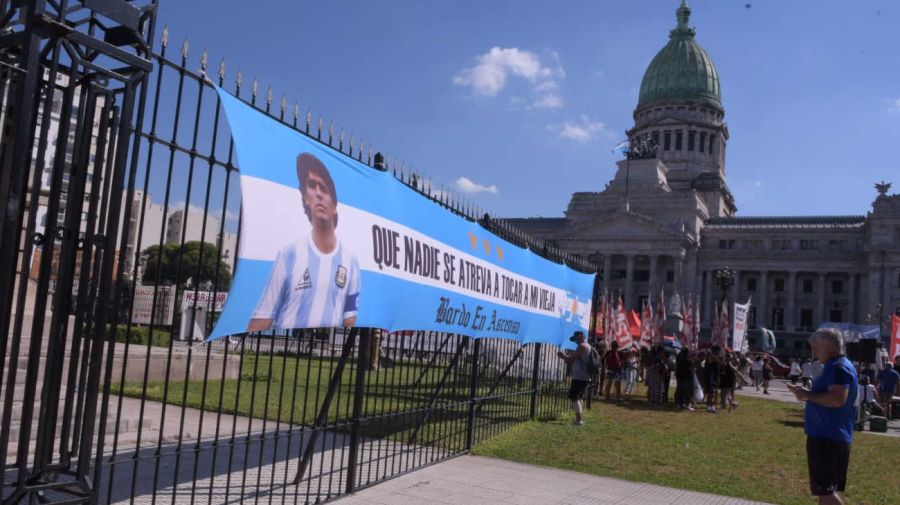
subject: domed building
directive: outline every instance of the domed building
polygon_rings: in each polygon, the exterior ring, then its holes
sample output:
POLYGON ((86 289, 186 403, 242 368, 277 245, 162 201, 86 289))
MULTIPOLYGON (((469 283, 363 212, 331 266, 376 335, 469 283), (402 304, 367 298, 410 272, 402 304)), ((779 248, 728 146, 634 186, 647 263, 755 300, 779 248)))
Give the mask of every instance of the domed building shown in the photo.
POLYGON ((726 154, 729 137, 719 77, 713 60, 696 39, 696 30, 690 26, 691 7, 683 0, 676 11, 677 23, 666 44, 651 61, 642 79, 633 127, 626 132, 631 147, 626 159, 619 161, 615 177, 600 191, 574 193, 562 218, 510 219, 514 225, 562 251, 594 259, 602 266, 603 287, 623 295, 626 306, 638 310, 649 296, 655 302, 660 291, 694 297, 701 302, 703 327, 708 331, 715 303, 725 295, 731 301, 752 299, 749 326, 775 329, 786 354, 802 354, 806 335, 824 321, 883 324, 895 310, 900 315, 900 195, 888 195, 889 185, 878 185, 879 194, 867 216, 738 217, 736 202, 727 185, 726 154), (715 274, 726 268, 734 272, 733 285, 723 293, 715 274))

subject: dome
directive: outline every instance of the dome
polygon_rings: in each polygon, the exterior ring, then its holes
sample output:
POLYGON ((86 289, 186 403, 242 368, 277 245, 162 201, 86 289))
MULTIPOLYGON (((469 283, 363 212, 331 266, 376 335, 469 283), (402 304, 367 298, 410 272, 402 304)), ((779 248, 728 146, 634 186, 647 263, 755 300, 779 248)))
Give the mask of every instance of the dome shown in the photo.
POLYGON ((656 104, 670 102, 700 102, 722 110, 719 78, 717 71, 711 59, 704 49, 695 41, 695 30, 687 25, 691 11, 685 0, 677 10, 678 26, 670 32, 670 40, 652 60, 643 77, 640 90, 638 109, 656 104))

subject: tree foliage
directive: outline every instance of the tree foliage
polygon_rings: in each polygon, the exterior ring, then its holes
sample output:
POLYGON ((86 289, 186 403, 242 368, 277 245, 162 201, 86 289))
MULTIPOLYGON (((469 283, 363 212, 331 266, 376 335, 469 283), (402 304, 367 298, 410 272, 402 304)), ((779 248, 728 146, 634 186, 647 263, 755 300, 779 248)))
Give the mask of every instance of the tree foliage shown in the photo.
POLYGON ((167 284, 173 284, 185 287, 206 287, 220 291, 227 291, 230 287, 232 278, 229 266, 223 261, 219 259, 219 251, 213 244, 196 241, 190 241, 181 246, 177 244, 152 245, 140 253, 143 266, 143 281, 144 285, 167 284))

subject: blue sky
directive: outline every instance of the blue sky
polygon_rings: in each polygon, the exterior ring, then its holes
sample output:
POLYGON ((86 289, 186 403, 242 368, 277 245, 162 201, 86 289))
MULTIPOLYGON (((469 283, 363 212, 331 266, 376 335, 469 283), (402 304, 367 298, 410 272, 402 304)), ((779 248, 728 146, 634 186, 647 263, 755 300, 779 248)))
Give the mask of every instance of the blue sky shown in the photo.
MULTIPOLYGON (((473 200, 493 214, 507 217, 560 216, 575 191, 600 191, 613 176, 617 157, 610 152, 630 126, 642 74, 673 28, 678 0, 580 1, 282 1, 163 1, 159 16, 176 42, 188 35, 193 51, 206 46, 214 63, 225 57, 231 81, 238 66, 247 80, 257 75, 261 84, 318 115, 433 178, 435 187, 442 185, 473 200)), ((900 2, 889 0, 690 0, 698 39, 718 67, 730 136, 726 173, 741 215, 865 214, 875 196, 873 183, 885 179, 900 189, 900 169, 895 146, 900 145, 900 29, 900 2)))

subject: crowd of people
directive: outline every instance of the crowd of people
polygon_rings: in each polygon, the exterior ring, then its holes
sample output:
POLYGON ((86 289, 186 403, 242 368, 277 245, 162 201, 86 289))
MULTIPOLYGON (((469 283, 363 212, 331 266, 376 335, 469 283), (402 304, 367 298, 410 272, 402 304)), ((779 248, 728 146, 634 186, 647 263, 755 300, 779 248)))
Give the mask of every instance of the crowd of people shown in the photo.
MULTIPOLYGON (((643 393, 651 406, 668 404, 670 400, 670 389, 674 389, 674 402, 678 409, 693 411, 700 404, 705 404, 706 412, 717 413, 719 409, 734 410, 738 405, 734 398, 734 391, 746 387, 754 387, 767 395, 770 381, 775 377, 769 356, 761 354, 737 353, 728 351, 717 346, 705 350, 693 351, 684 346, 676 353, 666 346, 661 345, 639 349, 634 346, 622 351, 615 340, 608 345, 605 341, 598 341, 593 346, 593 351, 600 359, 598 373, 587 382, 596 385, 593 389, 597 396, 607 400, 619 402, 637 395, 638 384, 642 385, 643 393)), ((583 355, 587 357, 591 349, 590 344, 585 344, 583 355)))

